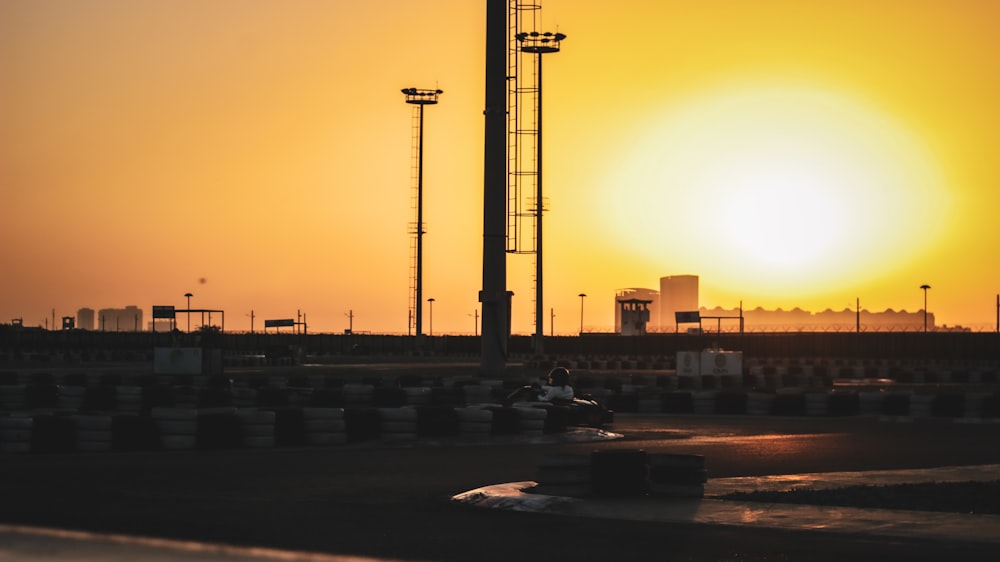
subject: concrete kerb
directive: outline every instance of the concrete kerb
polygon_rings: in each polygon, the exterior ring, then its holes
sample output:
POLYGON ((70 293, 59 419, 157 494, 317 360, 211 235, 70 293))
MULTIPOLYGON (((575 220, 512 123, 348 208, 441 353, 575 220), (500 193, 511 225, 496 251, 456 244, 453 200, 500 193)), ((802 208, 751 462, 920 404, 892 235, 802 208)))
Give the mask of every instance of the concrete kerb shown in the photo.
POLYGON ((482 487, 453 496, 453 501, 474 507, 555 514, 569 516, 672 523, 739 526, 789 530, 816 531, 868 536, 934 539, 944 541, 1000 544, 1000 516, 975 514, 783 504, 721 500, 714 497, 735 491, 835 488, 859 484, 895 484, 902 483, 983 480, 995 480, 1000 472, 1000 464, 966 467, 946 467, 934 469, 850 472, 711 479, 706 485, 706 498, 587 498, 554 496, 529 492, 537 484, 532 481, 513 482, 482 487))

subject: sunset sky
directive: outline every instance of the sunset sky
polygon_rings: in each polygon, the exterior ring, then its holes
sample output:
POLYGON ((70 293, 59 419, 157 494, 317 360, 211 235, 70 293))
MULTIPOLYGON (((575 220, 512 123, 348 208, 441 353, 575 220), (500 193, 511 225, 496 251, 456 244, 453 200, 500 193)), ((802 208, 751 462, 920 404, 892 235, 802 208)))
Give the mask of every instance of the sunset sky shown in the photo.
MULTIPOLYGON (((400 88, 441 88, 440 104, 426 109, 424 168, 424 298, 434 297, 433 333, 473 333, 482 279, 485 0, 311 0, 0 0, 0 324, 20 317, 28 326, 75 314, 78 308, 141 306, 184 305, 226 310, 226 330, 248 331, 252 310, 257 321, 306 315, 310 332, 341 332, 353 321, 354 331, 407 334, 410 274, 411 106, 405 104, 400 88)), ((556 335, 578 332, 583 292, 586 331, 612 330, 616 289, 657 287, 662 275, 699 274, 701 306, 826 309, 921 310, 927 283, 929 308, 938 323, 993 331, 1000 284, 1000 2, 993 0, 542 0, 543 30, 566 33, 561 52, 545 57, 545 329, 554 310, 556 335)), ((513 332, 533 332, 533 257, 508 257, 508 288, 514 292, 513 332)))

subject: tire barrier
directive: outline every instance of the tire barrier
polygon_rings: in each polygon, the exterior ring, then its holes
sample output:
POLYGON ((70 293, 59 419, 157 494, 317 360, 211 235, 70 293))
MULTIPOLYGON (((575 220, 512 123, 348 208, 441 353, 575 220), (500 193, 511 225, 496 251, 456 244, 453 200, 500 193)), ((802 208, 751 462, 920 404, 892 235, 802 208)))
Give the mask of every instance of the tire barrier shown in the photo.
POLYGON ((406 396, 406 404, 412 406, 422 406, 430 404, 432 392, 430 387, 418 386, 414 387, 404 387, 403 389, 406 396))
POLYGON ((154 422, 159 433, 160 444, 162 448, 170 450, 181 449, 193 449, 197 446, 198 414, 197 408, 177 408, 157 407, 152 409, 150 415, 154 422))
POLYGON ((37 409, 58 408, 59 404, 58 393, 58 386, 50 382, 31 382, 26 386, 25 393, 25 407, 28 409, 37 409))
POLYGON ((237 417, 235 408, 229 407, 200 408, 197 413, 196 424, 196 448, 209 450, 226 449, 241 448, 244 442, 243 427, 241 420, 237 417))
POLYGON ((155 421, 152 417, 144 415, 122 414, 112 415, 112 450, 125 452, 157 450, 161 448, 159 430, 155 421))
POLYGON ((397 441, 404 440, 411 441, 417 439, 418 429, 418 417, 417 408, 410 406, 405 406, 400 408, 381 408, 377 409, 380 422, 379 427, 381 438, 386 441, 397 441))
POLYGON ((77 429, 71 417, 50 414, 35 416, 31 431, 31 448, 33 452, 42 453, 63 453, 75 451, 77 429))
MULTIPOLYGON (((325 445, 382 439, 411 440, 415 437, 453 437, 479 439, 497 435, 557 433, 569 427, 566 412, 555 407, 505 408, 494 402, 525 382, 474 378, 435 379, 432 387, 424 377, 413 377, 405 387, 373 377, 349 384, 315 375, 288 377, 248 374, 233 385, 229 378, 106 373, 20 373, 7 371, 0 379, 0 436, 0 452, 108 451, 107 418, 111 420, 109 449, 117 451, 177 449, 325 445), (308 408, 343 410, 341 422, 318 419, 306 422, 308 408), (387 420, 385 410, 408 408, 403 420, 387 420), (274 418, 250 423, 243 412, 250 410, 274 418), (83 428, 77 420, 102 419, 100 427, 83 428), (175 410, 186 411, 184 420, 169 417, 175 410), (347 397, 358 406, 347 408, 347 397), (224 408, 209 418, 209 410, 224 408)), ((586 372, 577 379, 582 392, 626 410, 650 413, 721 415, 842 416, 863 415, 907 420, 940 419, 996 422, 1000 416, 1000 393, 988 387, 965 392, 956 387, 873 390, 863 379, 858 388, 819 389, 810 387, 730 388, 677 390, 676 377, 634 374, 612 378, 586 372)), ((914 374, 918 380, 995 380, 995 371, 948 372, 931 369, 914 374)), ((820 376, 866 377, 903 374, 843 366, 823 371, 820 376)), ((802 372, 784 373, 767 368, 757 375, 786 383, 802 382, 802 372)))
POLYGON ((403 388, 393 387, 378 387, 373 389, 372 401, 374 406, 380 408, 396 408, 401 407, 407 404, 407 392, 403 388))
POLYGON ((341 445, 348 443, 344 408, 328 408, 308 407, 302 409, 305 438, 305 444, 318 446, 341 445))
POLYGON ((275 431, 276 415, 273 411, 250 409, 237 409, 236 415, 242 426, 243 446, 250 448, 270 448, 276 445, 275 431))
POLYGON ((513 435, 518 433, 519 429, 519 417, 516 409, 511 407, 492 406, 487 408, 492 414, 492 428, 491 433, 494 435, 513 435))
POLYGON ((377 440, 381 438, 381 425, 382 421, 379 410, 375 408, 345 408, 345 414, 346 430, 349 443, 377 440))
POLYGON ((267 411, 271 411, 275 416, 275 445, 280 447, 283 446, 302 446, 306 444, 305 418, 301 409, 286 407, 273 407, 271 408, 261 408, 267 411))
POLYGON ((137 413, 141 411, 143 406, 143 390, 141 386, 127 385, 119 385, 115 387, 115 401, 117 411, 126 412, 137 413))
POLYGON ((344 402, 346 408, 366 407, 371 406, 375 387, 370 384, 358 384, 350 383, 344 385, 342 389, 344 402))
POLYGON ((7 411, 19 411, 25 409, 25 397, 26 385, 18 384, 0 385, 0 410, 7 411))
POLYGON ((707 481, 707 472, 705 468, 704 457, 700 455, 680 454, 656 454, 648 456, 649 470, 649 485, 650 493, 655 496, 695 498, 700 498, 704 496, 704 485, 707 481))
POLYGON ((771 408, 771 414, 781 416, 800 416, 805 415, 805 396, 800 392, 792 392, 780 390, 774 396, 771 408))
POLYGON ((72 419, 76 427, 76 433, 75 450, 93 452, 113 450, 112 416, 108 415, 74 415, 72 419))
POLYGON ((417 417, 417 434, 421 437, 454 437, 460 435, 461 431, 459 415, 454 407, 448 406, 429 405, 416 407, 417 417))
POLYGON ((484 384, 475 384, 473 385, 466 385, 462 387, 462 394, 464 403, 468 405, 475 404, 485 404, 494 402, 496 400, 494 393, 495 386, 484 384))
POLYGON ((492 433, 493 423, 493 412, 488 409, 476 407, 456 408, 456 414, 458 418, 460 436, 476 439, 481 439, 490 437, 492 433))
POLYGON ((591 452, 590 462, 591 466, 591 494, 595 496, 616 497, 625 497, 646 495, 649 491, 649 470, 648 459, 646 451, 641 449, 609 449, 591 452))
MULTIPOLYGON (((63 385, 59 387, 58 404, 60 409, 73 410, 79 410, 83 408, 87 387, 83 385, 63 385)), ((0 392, 2 392, 2 387, 0 387, 0 392)), ((1 403, 3 398, 0 398, 1 403)))
POLYGON ((660 454, 650 455, 640 449, 609 449, 586 454, 554 454, 541 456, 536 464, 535 479, 537 485, 524 491, 539 494, 578 497, 594 496, 605 497, 630 497, 639 496, 699 498, 704 496, 704 485, 707 481, 707 473, 703 456, 683 454, 660 454))
POLYGON ((34 421, 33 417, 12 416, 10 417, 0 417, 0 452, 11 453, 26 453, 32 451, 32 432, 34 421))
POLYGON ((589 454, 552 454, 541 457, 536 464, 535 480, 538 485, 525 491, 527 492, 558 496, 583 497, 590 494, 591 486, 591 458, 589 454))
POLYGON ((515 407, 517 422, 517 429, 516 433, 530 435, 540 435, 544 433, 545 429, 545 423, 548 412, 547 408, 543 407, 515 407))

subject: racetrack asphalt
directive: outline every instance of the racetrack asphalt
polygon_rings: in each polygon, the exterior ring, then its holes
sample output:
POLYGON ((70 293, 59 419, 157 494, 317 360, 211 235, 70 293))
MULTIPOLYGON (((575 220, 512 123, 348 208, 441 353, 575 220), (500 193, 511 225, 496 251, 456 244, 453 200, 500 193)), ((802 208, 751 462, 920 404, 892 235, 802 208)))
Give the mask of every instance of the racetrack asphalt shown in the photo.
MULTIPOLYGON (((488 485, 454 495, 453 502, 479 508, 550 515, 570 519, 610 520, 768 530, 822 532, 874 541, 916 540, 918 545, 927 540, 937 544, 960 543, 978 553, 1000 552, 1000 516, 990 515, 760 503, 715 499, 729 492, 835 488, 861 484, 876 485, 927 482, 997 480, 1000 464, 928 469, 817 473, 754 477, 737 477, 709 479, 702 499, 668 498, 572 498, 529 493, 535 482, 523 481, 488 485)), ((236 560, 277 560, 289 562, 317 562, 387 560, 392 558, 238 545, 217 542, 149 537, 129 534, 70 530, 29 525, 0 524, 0 560, 15 562, 36 562, 56 560, 119 562, 127 560, 160 561, 225 562, 236 560)), ((558 438, 571 442, 615 439, 615 434, 580 428, 558 438)), ((536 437, 522 437, 526 444, 543 440, 551 442, 554 436, 536 437)), ((720 558, 709 556, 683 559, 704 560, 720 558)), ((470 560, 479 558, 470 552, 470 560)), ((744 556, 732 560, 752 559, 744 556)))

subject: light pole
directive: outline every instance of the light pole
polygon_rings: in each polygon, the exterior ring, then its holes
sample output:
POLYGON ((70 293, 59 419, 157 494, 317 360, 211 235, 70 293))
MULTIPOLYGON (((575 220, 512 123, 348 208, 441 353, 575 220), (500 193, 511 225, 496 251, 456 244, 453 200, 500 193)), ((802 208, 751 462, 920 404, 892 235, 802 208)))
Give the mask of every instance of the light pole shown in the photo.
POLYGON ((433 337, 433 304, 436 300, 432 297, 427 299, 429 306, 429 335, 433 337))
POLYGON ((423 209, 423 172, 424 106, 437 104, 439 95, 444 92, 439 89, 420 89, 411 87, 402 89, 406 103, 415 106, 414 110, 417 114, 415 141, 417 145, 413 155, 415 159, 414 166, 416 184, 415 189, 415 209, 416 217, 413 233, 415 238, 414 275, 414 294, 416 334, 419 338, 422 334, 422 316, 421 312, 423 265, 423 236, 424 232, 423 209))
POLYGON ((919 287, 923 290, 924 294, 923 318, 924 324, 924 332, 926 333, 928 330, 928 322, 927 299, 927 290, 931 288, 928 284, 924 284, 919 287))
POLYGON ((191 309, 190 304, 190 300, 193 294, 189 292, 184 295, 187 299, 187 331, 190 332, 190 311, 191 309))
POLYGON ((583 332, 584 316, 584 300, 587 295, 585 293, 581 293, 577 296, 579 296, 581 300, 580 315, 580 334, 584 333, 583 332))
POLYGON ((535 253, 536 263, 535 282, 536 286, 535 305, 535 354, 543 353, 543 255, 542 222, 544 207, 543 198, 542 132, 543 128, 542 107, 542 60, 544 54, 556 53, 560 51, 561 41, 566 38, 566 34, 534 31, 518 33, 515 37, 521 46, 521 51, 535 55, 536 69, 536 105, 535 109, 536 121, 536 146, 535 165, 536 171, 535 232, 535 253))

